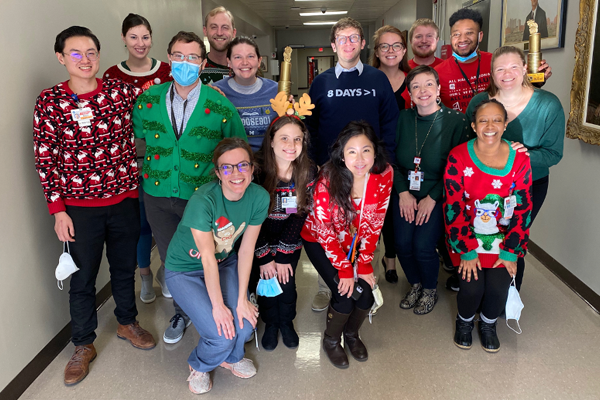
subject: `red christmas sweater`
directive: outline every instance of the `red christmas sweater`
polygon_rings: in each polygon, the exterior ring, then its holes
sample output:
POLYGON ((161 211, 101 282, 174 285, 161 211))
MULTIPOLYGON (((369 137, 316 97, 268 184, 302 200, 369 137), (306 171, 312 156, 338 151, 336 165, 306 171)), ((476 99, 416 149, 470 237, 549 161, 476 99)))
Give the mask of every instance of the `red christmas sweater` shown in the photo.
POLYGON ((487 87, 490 81, 491 62, 492 54, 487 52, 481 51, 478 59, 472 62, 457 64, 455 57, 451 57, 447 59, 442 63, 434 68, 438 72, 441 89, 440 95, 442 103, 449 108, 465 113, 472 97, 474 96, 473 89, 478 93, 484 91, 487 87), (469 82, 465 80, 461 69, 468 78, 469 82), (477 80, 477 71, 479 67, 479 76, 477 80))
POLYGON ((459 265, 461 260, 471 260, 479 257, 482 268, 491 268, 498 258, 513 262, 526 254, 532 207, 531 198, 531 189, 532 177, 529 156, 511 149, 505 169, 499 170, 485 166, 477 157, 473 148, 475 139, 454 148, 449 155, 444 178, 446 197, 444 207, 446 235, 454 265, 459 265), (517 196, 513 216, 509 219, 505 218, 504 199, 511 195, 517 196))
POLYGON ((137 97, 142 91, 122 81, 112 80, 103 81, 97 78, 98 87, 95 91, 78 96, 80 106, 91 109, 94 117, 91 121, 91 126, 81 127, 72 117, 71 110, 77 109, 79 104, 71 97, 73 94, 66 81, 41 92, 37 99, 34 111, 33 136, 35 163, 47 202, 50 215, 65 210, 65 205, 96 207, 114 205, 128 197, 138 198, 138 175, 133 132, 131 122, 131 112, 137 97))
POLYGON ((150 86, 172 81, 173 80, 170 75, 171 69, 168 63, 165 63, 158 60, 152 59, 154 64, 150 71, 144 72, 133 72, 127 69, 120 63, 107 69, 103 75, 104 79, 117 79, 127 83, 131 84, 144 91, 148 89, 150 86))
MULTIPOLYGON (((323 248, 331 264, 337 269, 340 278, 354 278, 353 266, 346 258, 352 243, 352 235, 349 228, 340 217, 339 207, 332 202, 327 188, 329 184, 328 180, 322 177, 317 182, 313 195, 313 208, 307 218, 301 233, 303 239, 310 242, 318 242, 323 248)), ((367 185, 365 197, 355 208, 357 214, 352 224, 355 228, 360 224, 358 235, 359 240, 357 270, 358 274, 368 274, 374 272, 371 264, 388 206, 393 182, 393 171, 390 165, 380 174, 370 174, 367 185), (365 202, 363 209, 363 216, 361 221, 360 214, 362 202, 365 202)))

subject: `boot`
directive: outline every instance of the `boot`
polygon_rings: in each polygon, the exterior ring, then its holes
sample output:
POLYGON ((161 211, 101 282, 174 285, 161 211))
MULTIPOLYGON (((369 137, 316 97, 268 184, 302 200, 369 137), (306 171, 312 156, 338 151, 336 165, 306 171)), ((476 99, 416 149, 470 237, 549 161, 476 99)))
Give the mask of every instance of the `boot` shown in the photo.
POLYGON ((490 324, 480 320, 478 324, 479 335, 482 348, 487 352, 493 353, 498 352, 500 347, 500 343, 496 331, 496 322, 490 324))
POLYGON ((359 330, 370 310, 363 310, 355 307, 347 321, 344 331, 344 341, 345 347, 347 347, 354 358, 358 361, 367 361, 368 357, 368 353, 366 348, 359 336, 359 330))
POLYGON ((323 348, 329 359, 334 366, 345 370, 349 365, 347 356, 341 345, 341 337, 342 333, 350 314, 344 314, 336 312, 330 304, 327 313, 327 324, 323 340, 323 348))
POLYGON ((472 345, 472 332, 474 325, 473 319, 469 322, 462 320, 457 314, 456 321, 456 328, 454 338, 454 342, 457 347, 464 349, 470 349, 472 345))

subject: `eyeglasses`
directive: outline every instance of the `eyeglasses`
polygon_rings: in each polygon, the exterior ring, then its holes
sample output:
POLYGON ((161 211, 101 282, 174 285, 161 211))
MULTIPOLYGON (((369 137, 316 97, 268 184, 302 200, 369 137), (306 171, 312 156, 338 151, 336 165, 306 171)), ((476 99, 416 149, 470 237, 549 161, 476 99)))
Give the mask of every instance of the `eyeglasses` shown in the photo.
POLYGON ((358 43, 360 39, 360 35, 356 34, 352 34, 354 35, 346 36, 342 35, 336 36, 336 43, 340 45, 346 44, 348 39, 349 39, 351 43, 358 43))
POLYGON ((381 44, 377 47, 384 53, 389 51, 390 47, 393 51, 394 52, 398 52, 404 49, 405 48, 404 44, 400 42, 397 42, 391 45, 386 43, 381 44))
POLYGON ((236 165, 232 164, 223 164, 219 167, 217 168, 225 175, 229 175, 233 174, 235 169, 237 168, 237 169, 240 173, 244 173, 249 172, 250 168, 253 164, 245 161, 236 165))
MULTIPOLYGON (((77 63, 82 61, 84 56, 84 55, 79 52, 73 51, 75 52, 67 53, 61 53, 64 55, 68 55, 73 62, 77 63)), ((96 51, 89 51, 85 53, 85 57, 90 61, 97 61, 99 57, 99 53, 96 51)))
POLYGON ((177 52, 175 53, 170 54, 171 58, 175 61, 183 62, 187 59, 191 62, 197 62, 199 61, 201 57, 195 54, 185 55, 181 53, 177 52))

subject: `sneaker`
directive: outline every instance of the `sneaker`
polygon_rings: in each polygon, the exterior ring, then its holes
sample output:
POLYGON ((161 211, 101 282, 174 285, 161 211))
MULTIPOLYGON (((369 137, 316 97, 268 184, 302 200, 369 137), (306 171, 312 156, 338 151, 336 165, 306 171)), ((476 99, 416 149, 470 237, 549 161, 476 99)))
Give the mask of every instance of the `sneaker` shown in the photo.
POLYGON ((163 335, 163 339, 165 343, 172 344, 179 342, 182 338, 184 334, 185 330, 191 323, 190 319, 179 314, 175 314, 170 320, 170 325, 165 331, 163 335))
POLYGON ((446 284, 446 288, 449 290, 455 291, 456 292, 460 291, 459 278, 458 274, 459 273, 455 272, 447 279, 446 284))
POLYGON ((169 290, 165 281, 165 269, 164 264, 159 267, 159 268, 156 275, 156 280, 160 286, 162 291, 163 297, 168 298, 172 298, 172 296, 169 290))
POLYGON ((319 291, 316 295, 313 300, 312 306, 312 310, 316 312, 320 312, 326 310, 329 306, 330 301, 331 297, 331 293, 326 291, 319 291))
POLYGON ((401 301, 399 305, 401 309, 409 309, 414 307, 421 296, 422 291, 422 287, 421 283, 417 283, 412 286, 410 290, 401 301))
POLYGON ((245 379, 255 376, 257 372, 255 367, 253 363, 250 359, 244 358, 236 363, 231 364, 231 363, 224 362, 219 366, 229 370, 236 376, 245 379))
POLYGON ((153 302, 156 298, 156 294, 153 287, 153 275, 150 269, 150 274, 146 275, 141 275, 140 273, 142 287, 141 285, 140 299, 143 303, 148 304, 153 302))
POLYGON ((212 386, 212 382, 209 372, 201 372, 194 370, 190 365, 189 368, 191 373, 187 379, 189 383, 189 389, 192 393, 197 394, 201 394, 206 393, 211 390, 212 386))
POLYGON ((438 300, 437 289, 423 289, 422 294, 414 308, 413 312, 418 315, 423 315, 427 314, 432 311, 434 307, 438 300))

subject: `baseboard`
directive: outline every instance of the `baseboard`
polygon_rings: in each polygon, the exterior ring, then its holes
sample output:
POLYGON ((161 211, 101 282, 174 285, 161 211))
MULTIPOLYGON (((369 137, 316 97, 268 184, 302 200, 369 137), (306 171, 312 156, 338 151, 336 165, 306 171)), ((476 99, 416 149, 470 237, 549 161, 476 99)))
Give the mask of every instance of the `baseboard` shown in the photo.
POLYGON ((600 314, 600 295, 596 293, 584 283, 534 242, 530 240, 528 244, 528 251, 564 283, 592 308, 595 312, 600 314))
MULTIPOLYGON (((69 323, 35 356, 35 357, 0 393, 0 399, 5 400, 17 400, 69 343, 71 338, 71 328, 69 323)), ((96 294, 96 309, 98 310, 112 295, 111 287, 109 282, 96 294)))

